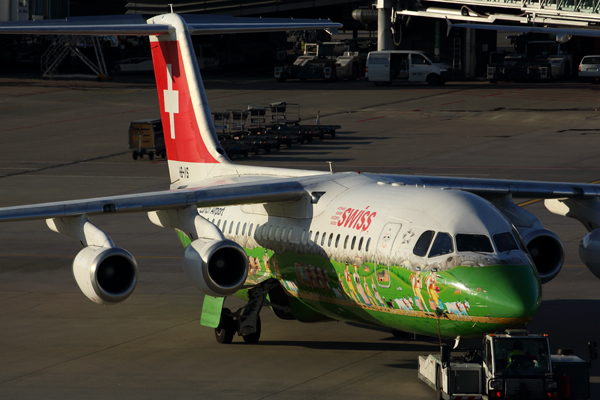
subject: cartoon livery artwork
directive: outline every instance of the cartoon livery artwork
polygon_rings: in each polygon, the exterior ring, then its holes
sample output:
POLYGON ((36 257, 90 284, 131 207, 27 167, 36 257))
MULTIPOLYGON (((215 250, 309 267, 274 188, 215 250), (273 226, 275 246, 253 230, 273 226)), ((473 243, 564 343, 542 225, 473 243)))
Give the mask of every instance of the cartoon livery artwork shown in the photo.
POLYGON ((563 243, 532 214, 514 204, 513 197, 543 198, 550 211, 580 220, 590 232, 580 244, 580 257, 595 275, 600 276, 600 186, 585 184, 371 174, 350 172, 336 173, 239 165, 231 162, 217 139, 190 35, 333 28, 341 26, 328 20, 299 20, 165 14, 146 20, 137 15, 104 18, 99 20, 39 21, 23 23, 0 23, 0 33, 126 35, 149 35, 170 175, 171 190, 42 204, 0 208, 0 221, 44 219, 51 230, 70 236, 83 246, 73 263, 74 276, 83 293, 97 304, 117 304, 131 295, 137 283, 137 262, 131 254, 118 246, 88 218, 108 213, 145 212, 154 225, 175 230, 183 246, 183 269, 193 284, 204 293, 201 323, 214 329, 218 342, 230 343, 236 333, 249 343, 260 338, 260 310, 269 306, 278 317, 306 322, 329 320, 354 321, 402 331, 448 338, 472 336, 525 325, 537 314, 541 303, 541 285, 556 277, 564 261, 563 243), (225 298, 235 295, 248 302, 234 312, 223 306, 225 298))

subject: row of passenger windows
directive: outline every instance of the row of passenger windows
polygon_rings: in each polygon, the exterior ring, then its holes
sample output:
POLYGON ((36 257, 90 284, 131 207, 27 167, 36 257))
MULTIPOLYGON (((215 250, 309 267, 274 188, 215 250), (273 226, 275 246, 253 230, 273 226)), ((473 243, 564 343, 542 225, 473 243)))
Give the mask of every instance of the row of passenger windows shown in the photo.
MULTIPOLYGON (((292 228, 286 229, 286 227, 259 225, 257 223, 254 235, 256 239, 266 239, 285 242, 292 242, 292 238, 293 232, 292 228)), ((299 241, 303 244, 313 243, 324 247, 326 242, 328 247, 333 247, 337 248, 342 246, 341 242, 342 236, 338 233, 334 239, 334 234, 330 233, 328 237, 326 232, 316 232, 313 239, 313 231, 309 231, 307 236, 306 230, 303 230, 299 241)), ((211 222, 215 224, 223 233, 239 235, 251 237, 253 233, 254 223, 249 224, 240 222, 230 221, 220 219, 215 223, 216 218, 213 218, 211 222)), ((359 251, 363 250, 364 244, 364 251, 368 253, 370 246, 371 238, 367 238, 361 237, 346 235, 343 242, 343 248, 353 250, 356 248, 359 251)))
MULTIPOLYGON (((449 233, 441 232, 436 233, 430 230, 424 232, 417 241, 413 249, 413 253, 418 256, 424 257, 428 254, 429 258, 452 253, 454 252, 454 243, 452 237, 449 233)), ((468 252, 493 253, 494 249, 489 237, 485 235, 469 234, 459 234, 455 235, 456 245, 457 252, 468 252)), ((516 232, 507 232, 493 235, 493 240, 498 253, 514 250, 519 250, 526 251, 525 246, 516 232)))
MULTIPOLYGON (((316 232, 313 240, 313 232, 309 230, 308 235, 304 229, 299 240, 303 244, 313 243, 317 245, 337 248, 341 246, 346 249, 362 251, 369 252, 371 238, 362 237, 346 235, 341 245, 342 236, 338 233, 335 237, 331 232, 328 237, 326 232, 316 232)), ((419 237, 413 249, 413 254, 424 258, 427 254, 429 258, 452 253, 454 252, 454 244, 452 236, 448 233, 428 230, 419 237)), ((493 253, 494 249, 489 237, 485 235, 469 234, 459 234, 455 235, 456 243, 457 252, 470 252, 493 253)), ((284 227, 261 225, 256 224, 255 238, 259 238, 285 242, 292 242, 293 229, 284 227)), ((519 249, 526 252, 525 246, 516 232, 506 232, 493 235, 493 239, 498 253, 519 249)), ((224 233, 246 236, 252 237, 254 223, 248 224, 239 222, 223 220, 222 228, 220 218, 215 225, 224 233)), ((215 217, 211 222, 215 223, 215 217)))

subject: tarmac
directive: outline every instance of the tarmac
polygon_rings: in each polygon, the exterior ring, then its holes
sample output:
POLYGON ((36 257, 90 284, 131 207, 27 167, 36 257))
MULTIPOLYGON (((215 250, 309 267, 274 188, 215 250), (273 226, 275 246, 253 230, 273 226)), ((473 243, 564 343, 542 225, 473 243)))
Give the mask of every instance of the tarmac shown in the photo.
MULTIPOLYGON (((180 269, 182 249, 174 232, 154 226, 143 213, 91 218, 118 245, 130 251, 138 261, 140 272, 136 293, 119 305, 102 307, 92 303, 78 290, 70 266, 81 245, 48 229, 43 221, 0 224, 0 399, 159 399, 163 398, 250 399, 435 399, 437 394, 417 378, 417 356, 438 351, 436 340, 424 338, 396 339, 386 330, 338 322, 309 324, 280 320, 268 309, 263 310, 261 342, 250 346, 237 337, 231 345, 218 345, 212 330, 199 325, 202 297, 180 269)), ((289 81, 280 85, 270 78, 210 75, 205 81, 211 110, 244 109, 249 105, 282 101, 299 104, 303 123, 313 124, 318 111, 321 123, 342 125, 336 137, 234 160, 245 164, 308 169, 328 170, 330 160, 334 172, 352 171, 554 181, 597 182, 600 178, 600 86, 570 82, 524 83, 451 82, 441 87, 406 85, 378 87, 364 81, 342 81, 334 83, 289 81)), ((134 161, 128 148, 127 135, 129 121, 159 116, 156 92, 152 77, 119 77, 113 82, 42 80, 28 76, 0 77, 0 206, 7 206, 168 189, 167 161, 160 159, 134 161)), ((543 288, 544 303, 528 330, 550 335, 552 351, 568 347, 587 361, 587 342, 600 340, 600 282, 578 259, 578 244, 587 231, 578 221, 549 213, 537 199, 515 199, 533 213, 563 240, 567 256, 561 273, 543 288)), ((591 398, 600 398, 600 362, 592 364, 591 398)), ((226 300, 230 308, 243 304, 236 300, 226 300)))

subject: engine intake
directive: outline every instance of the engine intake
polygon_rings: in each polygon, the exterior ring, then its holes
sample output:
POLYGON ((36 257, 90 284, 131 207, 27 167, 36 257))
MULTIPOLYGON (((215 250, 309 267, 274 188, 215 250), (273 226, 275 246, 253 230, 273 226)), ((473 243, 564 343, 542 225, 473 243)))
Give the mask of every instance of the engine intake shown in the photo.
POLYGON ((231 295, 241 289, 248 275, 248 259, 245 252, 241 246, 230 240, 212 240, 196 239, 185 249, 183 260, 183 269, 196 287, 208 294, 217 297, 223 297, 231 295))
POLYGON ((81 290, 90 300, 103 305, 119 303, 128 298, 133 292, 137 283, 138 269, 137 264, 133 256, 124 249, 113 247, 109 248, 103 247, 88 246, 78 253, 73 263, 73 274, 81 290))
POLYGON ((525 234, 523 239, 536 267, 542 283, 546 283, 553 279, 561 270, 564 260, 564 248, 562 242, 556 234, 546 229, 539 229, 525 234))
POLYGON ((580 243, 579 248, 579 252, 580 258, 588 268, 596 277, 600 278, 600 229, 595 229, 583 238, 580 243))

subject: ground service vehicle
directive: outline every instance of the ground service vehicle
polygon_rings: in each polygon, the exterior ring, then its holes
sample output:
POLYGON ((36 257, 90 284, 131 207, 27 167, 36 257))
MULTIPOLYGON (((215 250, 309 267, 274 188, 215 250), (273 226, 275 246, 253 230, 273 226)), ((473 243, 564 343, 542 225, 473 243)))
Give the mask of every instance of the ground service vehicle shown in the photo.
POLYGON ((338 79, 356 79, 359 75, 361 60, 358 52, 354 52, 350 51, 348 46, 342 42, 325 42, 320 44, 314 43, 307 43, 303 55, 299 56, 291 66, 288 65, 275 67, 275 77, 278 82, 284 82, 288 79, 324 79, 330 81, 334 81, 338 79))
POLYGON ((155 154, 165 158, 166 156, 166 151, 162 123, 161 119, 144 119, 142 120, 131 121, 129 129, 129 149, 132 150, 132 155, 133 159, 142 158, 147 153, 149 160, 153 160, 155 154))
POLYGON ((393 51, 380 51, 370 52, 367 58, 366 67, 366 78, 377 85, 389 84, 393 82, 426 82, 431 86, 442 85, 449 80, 451 73, 451 67, 447 64, 440 62, 432 55, 423 51, 391 50, 393 51))
POLYGON ((530 334, 524 329, 508 329, 505 334, 489 334, 484 336, 483 349, 469 351, 458 357, 451 357, 447 348, 443 346, 440 354, 433 354, 418 357, 418 377, 431 387, 439 391, 443 399, 541 399, 552 398, 589 399, 589 386, 588 365, 584 360, 572 355, 550 355, 548 335, 530 334))
POLYGON ((597 83, 600 79, 600 55, 587 55, 589 56, 584 56, 580 63, 579 67, 578 76, 581 81, 589 81, 597 83))
POLYGON ((515 44, 515 52, 507 55, 501 60, 490 61, 487 68, 487 78, 492 84, 501 79, 514 80, 539 80, 543 81, 568 77, 572 72, 572 68, 573 62, 572 55, 563 53, 560 49, 560 44, 554 40, 530 40, 528 35, 520 35, 511 38, 511 43, 515 44))

